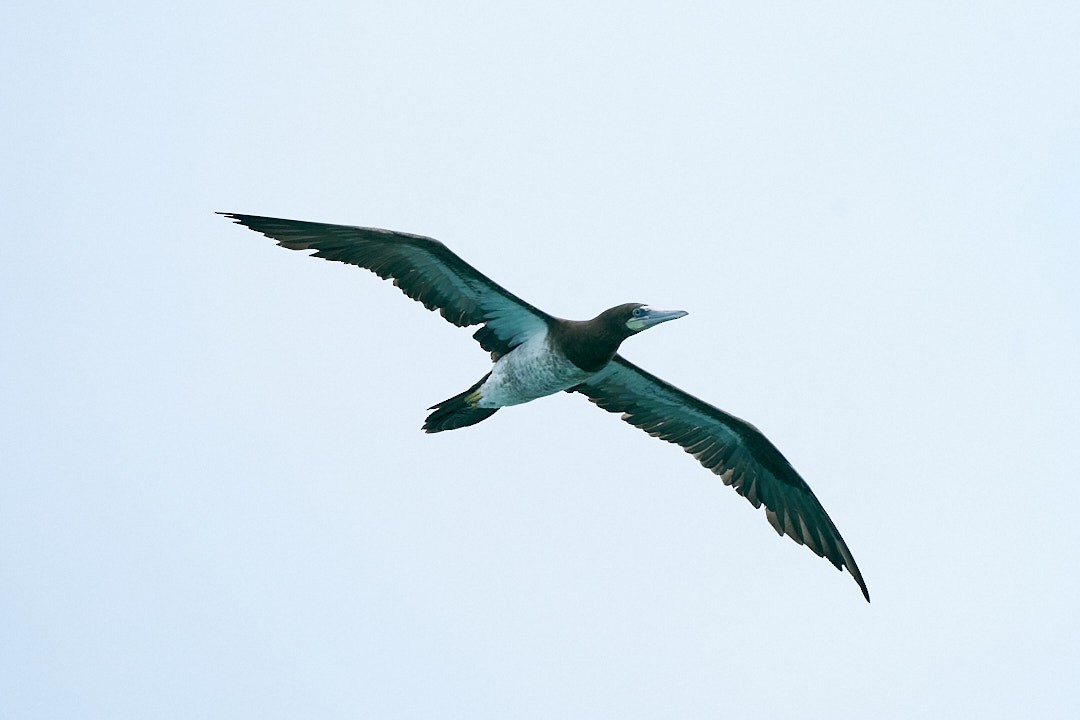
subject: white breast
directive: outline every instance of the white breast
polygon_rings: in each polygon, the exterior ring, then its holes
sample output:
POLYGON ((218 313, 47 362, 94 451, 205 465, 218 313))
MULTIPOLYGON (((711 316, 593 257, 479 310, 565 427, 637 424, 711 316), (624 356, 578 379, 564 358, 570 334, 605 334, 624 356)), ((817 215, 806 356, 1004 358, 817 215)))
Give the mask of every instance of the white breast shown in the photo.
POLYGON ((489 408, 520 404, 567 389, 587 379, 592 374, 580 369, 559 353, 553 351, 548 342, 548 337, 546 332, 530 339, 499 359, 495 364, 490 375, 481 388, 478 407, 489 408))

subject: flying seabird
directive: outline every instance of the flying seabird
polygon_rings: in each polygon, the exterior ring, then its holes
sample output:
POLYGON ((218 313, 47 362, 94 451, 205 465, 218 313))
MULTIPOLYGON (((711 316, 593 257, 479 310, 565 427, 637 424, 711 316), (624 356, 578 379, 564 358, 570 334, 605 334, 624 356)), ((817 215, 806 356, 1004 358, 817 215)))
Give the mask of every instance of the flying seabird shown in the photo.
POLYGON ((352 264, 372 271, 457 326, 482 326, 472 335, 495 362, 490 371, 467 390, 434 406, 422 429, 430 433, 470 426, 490 417, 501 407, 519 404, 562 391, 579 392, 604 410, 620 414, 623 420, 660 439, 680 445, 757 508, 764 504, 767 518, 775 530, 830 561, 836 568, 848 570, 869 602, 868 590, 849 548, 813 492, 776 447, 752 425, 686 393, 627 361, 616 352, 624 339, 656 325, 685 316, 687 312, 658 310, 637 302, 618 305, 585 322, 556 318, 521 300, 484 276, 437 240, 403 232, 229 213, 219 213, 294 250, 314 250, 311 256, 352 264))

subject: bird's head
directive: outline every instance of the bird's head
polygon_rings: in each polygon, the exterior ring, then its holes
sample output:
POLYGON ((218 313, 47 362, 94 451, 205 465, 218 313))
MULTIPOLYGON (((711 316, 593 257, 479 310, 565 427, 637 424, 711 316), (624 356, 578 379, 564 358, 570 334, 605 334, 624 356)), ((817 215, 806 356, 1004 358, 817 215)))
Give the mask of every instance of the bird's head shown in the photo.
POLYGON ((636 303, 628 303, 610 309, 601 315, 608 316, 609 321, 618 325, 621 332, 624 336, 628 337, 667 321, 677 319, 687 315, 687 311, 677 310, 659 310, 644 304, 636 303))

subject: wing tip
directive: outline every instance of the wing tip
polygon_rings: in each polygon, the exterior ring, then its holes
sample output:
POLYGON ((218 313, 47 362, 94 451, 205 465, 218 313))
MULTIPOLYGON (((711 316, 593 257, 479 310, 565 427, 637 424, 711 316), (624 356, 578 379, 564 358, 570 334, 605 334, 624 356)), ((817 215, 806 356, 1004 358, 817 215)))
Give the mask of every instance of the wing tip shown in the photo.
POLYGON ((841 537, 840 541, 843 565, 858 585, 867 603, 871 602, 868 588, 858 567, 849 549, 848 549, 841 537))
MULTIPOLYGON (((256 216, 239 213, 215 211, 215 214, 229 219, 235 224, 239 224, 255 231, 251 221, 268 220, 273 219, 260 216, 256 216)), ((262 232, 257 230, 257 232, 262 232)))
POLYGON ((846 568, 858 585, 867 603, 870 603, 870 595, 866 584, 853 560, 850 560, 846 568))

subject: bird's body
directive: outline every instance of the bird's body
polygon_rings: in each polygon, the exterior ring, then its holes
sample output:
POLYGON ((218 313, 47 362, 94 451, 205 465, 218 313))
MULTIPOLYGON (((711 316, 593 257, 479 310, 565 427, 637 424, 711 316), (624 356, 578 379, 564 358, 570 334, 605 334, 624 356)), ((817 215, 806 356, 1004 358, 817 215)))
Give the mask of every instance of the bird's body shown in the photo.
POLYGON ((478 390, 477 406, 483 408, 497 408, 520 404, 568 389, 584 381, 591 373, 577 366, 553 344, 551 334, 546 328, 509 352, 497 358, 487 378, 478 390))
POLYGON ((550 317, 523 336, 521 343, 504 353, 492 352, 494 365, 489 373, 468 391, 431 408, 435 410, 424 426, 425 431, 436 432, 473 424, 489 417, 498 408, 520 404, 562 391, 578 387, 606 368, 624 339, 648 327, 687 315, 682 311, 659 311, 638 303, 629 303, 609 309, 590 321, 573 321, 550 317), (450 424, 445 422, 451 409, 460 409, 450 424), (472 410, 490 410, 484 414, 472 410))
POLYGON ((494 353, 494 364, 490 372, 467 391, 430 408, 435 411, 425 421, 424 430, 430 433, 459 428, 474 424, 488 418, 499 408, 521 404, 571 388, 586 380, 592 373, 578 367, 554 345, 548 328, 544 327, 505 354, 494 353))
POLYGON ((473 336, 495 361, 489 372, 467 390, 432 407, 423 429, 428 432, 451 430, 482 422, 500 409, 563 391, 579 392, 603 409, 622 414, 622 419, 656 437, 679 445, 757 507, 765 504, 767 518, 775 529, 850 572, 868 601, 868 591, 849 549, 811 490, 774 445, 753 426, 678 389, 624 360, 617 351, 624 340, 645 329, 687 315, 682 311, 660 311, 636 302, 616 306, 587 321, 564 320, 550 315, 515 297, 467 264, 437 240, 384 230, 223 213, 237 222, 277 240, 280 245, 295 250, 311 249, 317 257, 359 265, 393 281, 405 293, 459 326, 482 325, 473 336))

